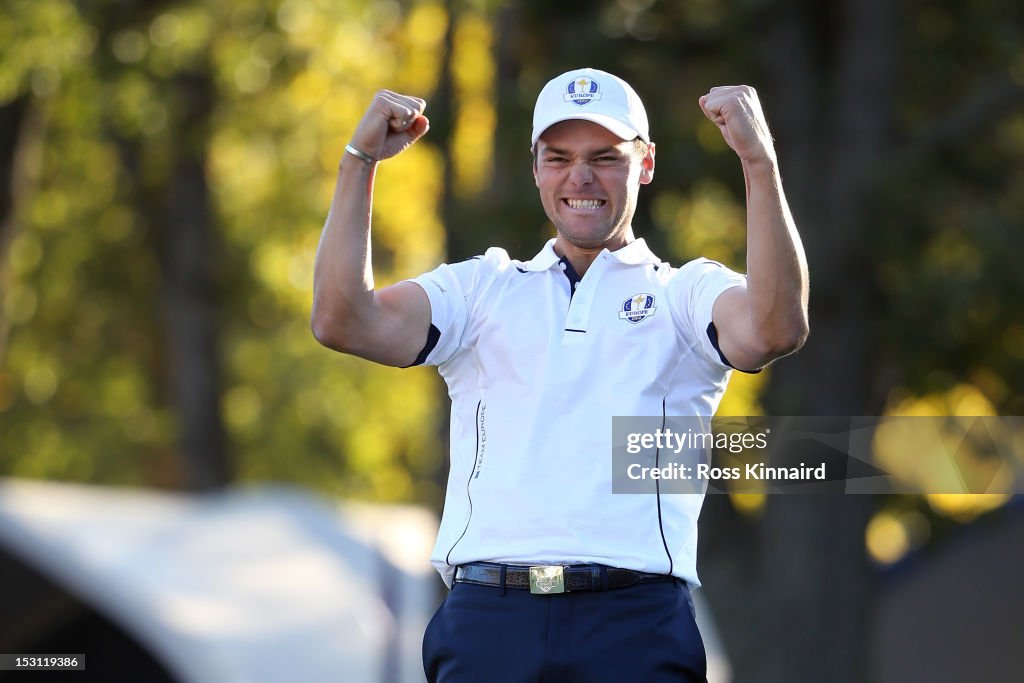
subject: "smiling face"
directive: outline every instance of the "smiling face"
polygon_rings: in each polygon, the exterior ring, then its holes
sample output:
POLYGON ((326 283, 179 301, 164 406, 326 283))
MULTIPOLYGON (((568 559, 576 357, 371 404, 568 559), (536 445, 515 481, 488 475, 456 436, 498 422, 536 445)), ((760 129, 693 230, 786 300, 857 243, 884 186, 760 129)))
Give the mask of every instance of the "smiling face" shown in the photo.
POLYGON ((623 140, 602 126, 585 120, 568 120, 556 124, 545 130, 538 141, 534 166, 535 179, 545 211, 558 232, 556 244, 565 253, 567 244, 582 250, 618 249, 632 240, 631 220, 635 211, 639 185, 651 182, 654 166, 654 145, 641 157, 632 140, 623 140))

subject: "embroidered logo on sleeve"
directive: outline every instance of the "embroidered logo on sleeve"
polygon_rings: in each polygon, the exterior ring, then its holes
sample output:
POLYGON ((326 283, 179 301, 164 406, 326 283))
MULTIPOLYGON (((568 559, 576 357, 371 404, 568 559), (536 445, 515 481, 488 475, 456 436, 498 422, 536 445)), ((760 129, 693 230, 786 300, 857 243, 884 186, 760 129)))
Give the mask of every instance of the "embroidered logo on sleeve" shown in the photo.
POLYGON ((619 315, 619 319, 623 319, 635 324, 640 322, 655 313, 656 309, 654 305, 655 298, 652 294, 642 293, 633 296, 625 300, 622 305, 619 315))

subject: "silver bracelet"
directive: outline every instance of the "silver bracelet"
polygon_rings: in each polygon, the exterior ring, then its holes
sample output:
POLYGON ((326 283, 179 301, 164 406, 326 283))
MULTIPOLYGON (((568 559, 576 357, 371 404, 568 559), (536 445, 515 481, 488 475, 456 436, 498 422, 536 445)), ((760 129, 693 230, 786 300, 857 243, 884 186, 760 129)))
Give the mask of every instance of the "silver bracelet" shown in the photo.
POLYGON ((376 163, 377 160, 364 152, 354 147, 350 144, 345 144, 345 151, 349 153, 368 164, 376 163))

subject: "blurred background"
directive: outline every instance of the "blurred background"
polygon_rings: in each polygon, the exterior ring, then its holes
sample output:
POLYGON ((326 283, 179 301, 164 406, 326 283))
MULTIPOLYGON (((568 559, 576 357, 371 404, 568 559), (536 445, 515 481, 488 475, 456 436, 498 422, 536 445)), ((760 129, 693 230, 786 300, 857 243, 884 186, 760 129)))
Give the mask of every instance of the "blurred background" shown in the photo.
MULTIPOLYGON (((429 136, 378 170, 374 210, 374 262, 378 287, 501 245, 515 258, 529 259, 550 234, 530 173, 529 134, 535 93, 554 75, 581 65, 611 70, 631 82, 647 106, 658 151, 656 182, 644 188, 634 227, 661 257, 676 264, 702 254, 744 270, 744 185, 739 163, 696 102, 713 85, 744 83, 756 87, 776 139, 785 188, 806 247, 812 279, 811 336, 804 350, 757 376, 735 376, 720 415, 1021 415, 1024 404, 1024 5, 986 0, 790 0, 457 1, 245 0, 209 2, 5 0, 0 7, 0 478, 0 652, 89 651, 92 672, 112 663, 109 652, 137 652, 123 680, 162 668, 167 680, 275 680, 277 643, 310 642, 304 680, 417 681, 418 635, 440 597, 440 581, 426 564, 447 477, 447 398, 434 370, 377 367, 318 347, 309 330, 313 260, 344 144, 376 90, 384 87, 428 99, 429 136), (212 678, 176 660, 201 650, 212 678), (218 603, 246 575, 231 608, 218 603), (263 673, 240 665, 262 651, 263 673), (275 628, 251 629, 261 616, 275 628)), ((1024 504, 1008 495, 815 496, 709 496, 701 522, 702 615, 714 637, 715 681, 1020 681, 1024 604, 1024 504)))

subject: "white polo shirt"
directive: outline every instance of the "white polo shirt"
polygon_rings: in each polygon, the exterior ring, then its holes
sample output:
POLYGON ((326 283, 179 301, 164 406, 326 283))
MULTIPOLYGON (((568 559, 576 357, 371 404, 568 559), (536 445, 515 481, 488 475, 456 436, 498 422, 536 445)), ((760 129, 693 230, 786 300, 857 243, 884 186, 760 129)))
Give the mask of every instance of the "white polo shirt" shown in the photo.
POLYGON ((670 573, 699 586, 696 570, 697 524, 702 495, 612 494, 612 416, 712 416, 720 401, 731 370, 713 343, 712 308, 717 297, 728 288, 746 285, 744 277, 711 260, 697 259, 677 269, 657 259, 641 238, 614 252, 602 251, 578 283, 571 265, 555 253, 552 240, 529 262, 512 261, 504 249, 490 248, 484 256, 438 268, 413 280, 426 291, 431 305, 432 333, 419 361, 438 366, 451 395, 451 463, 444 510, 431 561, 450 587, 456 566, 477 560, 523 565, 597 563, 655 573, 670 573))

